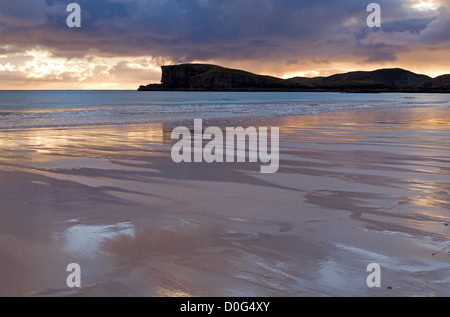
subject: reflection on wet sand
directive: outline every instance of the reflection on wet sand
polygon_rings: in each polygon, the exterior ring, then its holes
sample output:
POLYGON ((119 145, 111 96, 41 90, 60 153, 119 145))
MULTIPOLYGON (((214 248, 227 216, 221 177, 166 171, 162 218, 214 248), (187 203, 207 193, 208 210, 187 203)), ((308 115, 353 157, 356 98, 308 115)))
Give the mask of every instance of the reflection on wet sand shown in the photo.
POLYGON ((66 251, 74 256, 89 257, 94 256, 96 252, 100 251, 101 246, 104 242, 121 236, 134 237, 134 225, 131 223, 117 223, 119 224, 104 226, 90 226, 77 224, 67 229, 63 235, 66 251))
POLYGON ((163 135, 162 124, 154 124, 123 126, 112 126, 86 127, 59 129, 51 129, 47 128, 30 130, 0 131, 0 151, 4 152, 27 151, 36 152, 40 154, 50 154, 55 155, 74 154, 83 149, 94 149, 98 146, 104 150, 109 149, 113 150, 127 145, 133 148, 138 148, 141 146, 147 146, 151 144, 161 144, 163 140, 163 135))
MULTIPOLYGON (((402 295, 448 295, 450 199, 450 149, 448 141, 450 110, 443 108, 434 110, 406 109, 394 111, 357 110, 271 120, 267 125, 247 118, 247 126, 281 126, 280 171, 273 175, 264 175, 250 164, 174 164, 170 158, 171 141, 163 124, 54 130, 0 132, 0 182, 3 205, 0 214, 0 295, 49 295, 231 296, 402 295), (365 287, 367 264, 377 262, 384 270, 383 280, 390 284, 377 291, 365 287), (68 290, 65 284, 67 263, 79 263, 84 271, 83 286, 80 290, 68 290), (1 272, 20 276, 14 282, 1 272)), ((237 126, 245 123, 226 121, 222 125, 237 126)))
POLYGON ((424 111, 415 109, 399 111, 395 113, 386 113, 375 111, 362 111, 358 117, 358 111, 350 112, 338 112, 331 114, 308 117, 286 118, 285 123, 287 132, 284 139, 292 139, 288 143, 293 145, 285 162, 292 169, 299 169, 298 161, 307 163, 308 174, 317 176, 321 174, 331 179, 323 188, 311 186, 308 201, 319 206, 351 211, 361 220, 365 219, 374 226, 374 219, 391 224, 393 215, 400 235, 411 231, 411 223, 418 234, 445 241, 450 240, 445 226, 450 220, 450 182, 448 181, 450 172, 450 151, 448 145, 447 136, 450 129, 450 118, 447 109, 428 109, 424 111), (342 180, 339 185, 330 187, 336 179, 342 180), (378 186, 374 189, 366 188, 368 183, 378 186))

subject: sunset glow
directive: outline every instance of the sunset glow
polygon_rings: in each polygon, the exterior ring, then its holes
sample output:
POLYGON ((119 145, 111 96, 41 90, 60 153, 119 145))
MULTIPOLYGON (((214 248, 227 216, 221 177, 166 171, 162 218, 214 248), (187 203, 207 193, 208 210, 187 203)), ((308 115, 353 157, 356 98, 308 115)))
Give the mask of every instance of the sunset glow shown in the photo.
POLYGON ((92 2, 81 2, 83 23, 80 29, 69 29, 65 24, 66 14, 64 2, 39 0, 24 8, 20 3, 1 1, 0 6, 0 32, 2 39, 0 50, 0 88, 5 89, 135 89, 141 84, 158 83, 161 77, 160 66, 188 62, 210 63, 285 78, 300 76, 308 77, 323 76, 357 70, 370 71, 375 69, 398 67, 435 77, 449 72, 450 41, 448 34, 450 19, 450 0, 427 0, 379 1, 382 11, 383 23, 380 29, 369 29, 365 23, 367 16, 366 6, 357 1, 345 10, 334 4, 298 4, 287 10, 280 2, 269 0, 266 6, 252 5, 253 1, 223 3, 218 6, 208 1, 191 2, 185 9, 177 1, 120 1, 104 0, 92 2))
POLYGON ((427 1, 413 1, 413 3, 412 7, 417 10, 422 11, 427 11, 436 10, 440 7, 439 3, 434 2, 436 1, 429 0, 427 1))

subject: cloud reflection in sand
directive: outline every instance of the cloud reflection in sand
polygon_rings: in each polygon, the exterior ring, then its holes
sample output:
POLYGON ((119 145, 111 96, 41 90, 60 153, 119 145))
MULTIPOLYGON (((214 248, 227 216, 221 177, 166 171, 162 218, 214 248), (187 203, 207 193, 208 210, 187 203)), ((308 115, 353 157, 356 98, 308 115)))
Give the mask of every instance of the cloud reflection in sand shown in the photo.
POLYGON ((126 236, 134 238, 135 234, 135 228, 133 224, 128 222, 118 223, 114 225, 99 225, 95 226, 81 225, 76 225, 69 228, 62 234, 65 242, 64 250, 71 254, 77 256, 89 257, 100 251, 102 244, 108 240, 112 240, 121 236, 126 236))

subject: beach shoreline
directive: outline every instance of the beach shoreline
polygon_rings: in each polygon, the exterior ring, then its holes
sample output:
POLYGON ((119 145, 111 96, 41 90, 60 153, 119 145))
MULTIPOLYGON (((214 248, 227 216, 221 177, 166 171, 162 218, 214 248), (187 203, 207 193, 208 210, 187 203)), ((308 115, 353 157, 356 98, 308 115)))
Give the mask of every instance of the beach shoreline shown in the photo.
POLYGON ((162 123, 54 129, 26 129, 18 131, 0 131, 0 180, 2 207, 0 213, 0 296, 448 296, 450 253, 450 183, 449 108, 403 108, 342 110, 301 116, 209 119, 204 126, 280 126, 280 170, 274 175, 259 174, 259 163, 210 164, 204 163, 176 164, 170 159, 171 141, 169 130, 194 120, 181 120, 162 123), (83 272, 81 289, 68 289, 66 283, 68 263, 79 263, 83 272), (370 288, 366 286, 367 266, 373 262, 381 265, 382 288, 370 288))

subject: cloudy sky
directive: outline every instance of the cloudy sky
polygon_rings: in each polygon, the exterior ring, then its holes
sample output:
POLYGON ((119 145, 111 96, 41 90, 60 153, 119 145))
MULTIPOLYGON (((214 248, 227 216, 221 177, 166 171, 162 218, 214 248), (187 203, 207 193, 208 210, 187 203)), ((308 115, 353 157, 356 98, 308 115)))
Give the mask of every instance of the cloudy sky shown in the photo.
POLYGON ((204 62, 282 77, 305 76, 324 76, 346 71, 398 67, 433 76, 450 73, 450 0, 376 0, 382 10, 382 28, 367 27, 366 20, 369 14, 366 10, 368 4, 376 1, 350 0, 81 0, 76 1, 48 0, 0 0, 0 89, 136 89, 139 85, 160 82, 161 65, 189 62, 204 62), (67 4, 75 2, 81 6, 81 28, 67 28, 67 4))

